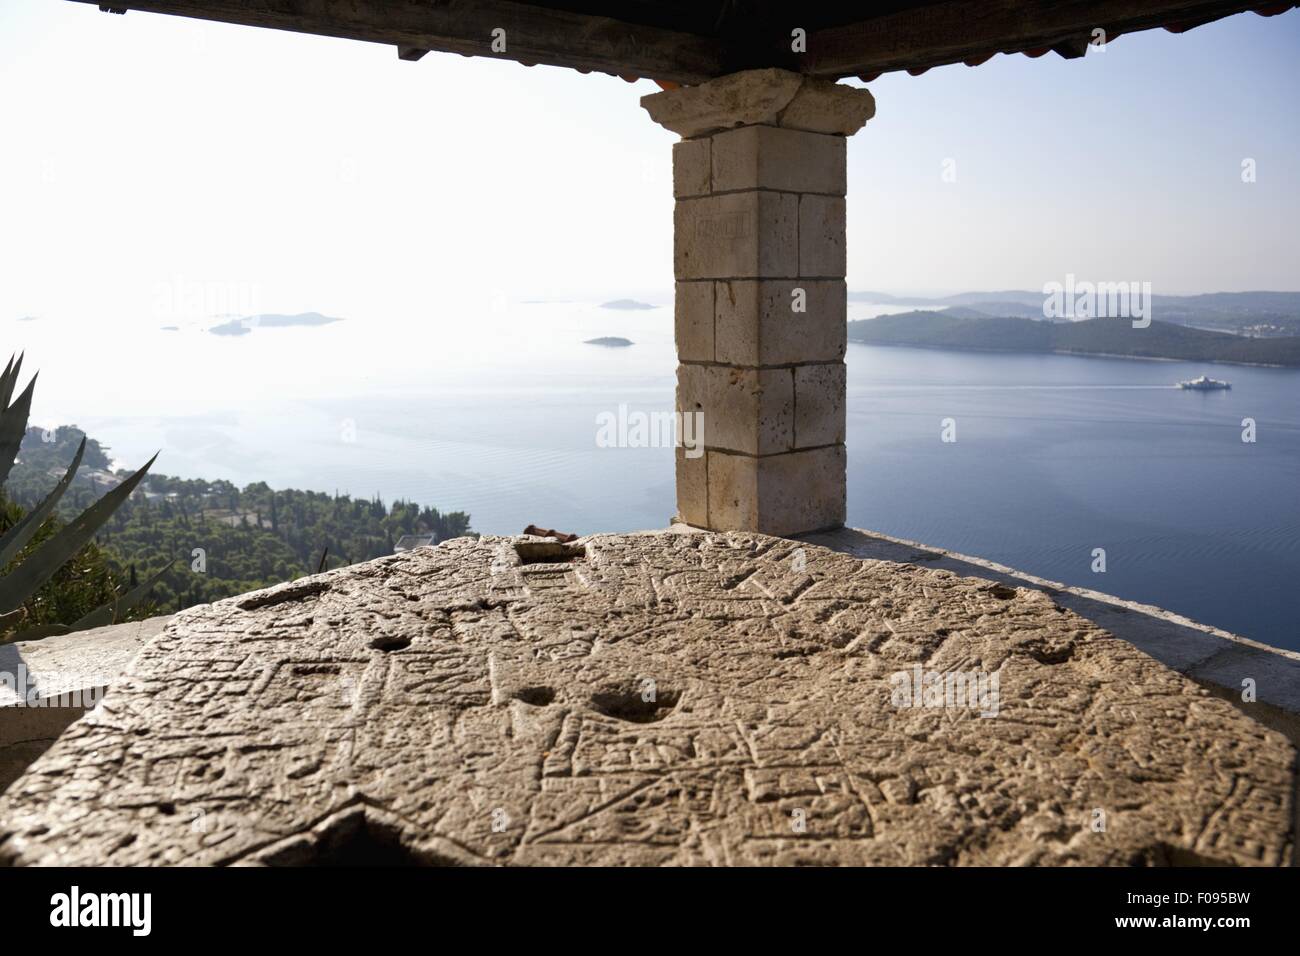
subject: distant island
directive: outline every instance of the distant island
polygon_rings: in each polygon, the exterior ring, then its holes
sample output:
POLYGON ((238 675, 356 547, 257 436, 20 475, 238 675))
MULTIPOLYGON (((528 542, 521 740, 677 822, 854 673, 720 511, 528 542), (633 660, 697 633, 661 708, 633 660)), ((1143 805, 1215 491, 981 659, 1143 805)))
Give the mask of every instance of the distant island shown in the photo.
POLYGON ((342 321, 340 318, 326 316, 315 312, 310 312, 292 315, 266 314, 235 318, 207 330, 213 334, 231 336, 248 335, 254 328, 265 327, 314 327, 342 321))
POLYGON ((630 299, 620 299, 601 304, 601 308, 619 310, 647 310, 657 308, 656 306, 630 299))
MULTIPOLYGON (((1164 323, 1257 337, 1281 337, 1300 336, 1300 292, 1224 292, 1187 296, 1152 295, 1150 316, 1164 323)), ((1001 318, 1021 318, 1045 321, 1043 308, 1045 295, 1041 292, 1022 290, 968 292, 942 297, 900 296, 871 291, 849 292, 848 301, 888 305, 970 310, 970 314, 1001 318)))
POLYGON ((916 311, 848 322, 848 341, 869 344, 968 350, 1055 353, 1295 367, 1300 367, 1300 336, 1255 337, 1201 329, 1164 321, 1152 321, 1148 328, 1134 328, 1128 319, 1102 318, 1071 322, 1050 322, 1038 319, 987 316, 972 309, 960 307, 941 311, 916 311))
POLYGON ((585 340, 583 344, 590 344, 605 347, 626 347, 634 344, 632 341, 621 337, 598 337, 589 340, 585 340))

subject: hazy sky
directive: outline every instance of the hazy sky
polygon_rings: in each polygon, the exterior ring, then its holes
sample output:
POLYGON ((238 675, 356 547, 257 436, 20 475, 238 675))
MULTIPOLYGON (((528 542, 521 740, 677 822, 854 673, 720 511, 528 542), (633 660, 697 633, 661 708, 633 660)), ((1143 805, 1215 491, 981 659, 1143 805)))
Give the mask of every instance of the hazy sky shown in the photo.
MULTIPOLYGON (((390 47, 138 13, 108 16, 91 5, 50 0, 4 0, 0 14, 0 321, 31 315, 74 323, 128 322, 147 328, 229 304, 232 310, 398 316, 441 303, 498 299, 640 297, 665 302, 671 293, 670 133, 652 124, 637 101, 653 84, 439 53, 402 63, 390 47)), ((1071 272, 1084 279, 1150 281, 1156 293, 1300 288, 1300 10, 1269 19, 1246 14, 1178 36, 1159 31, 1124 37, 1081 60, 1000 56, 977 68, 948 66, 919 77, 893 73, 871 84, 879 115, 849 142, 849 287, 899 293, 1040 287, 1071 272), (1253 158, 1258 181, 1242 183, 1241 163, 1253 158), (948 159, 955 160, 956 183, 941 177, 948 159)))

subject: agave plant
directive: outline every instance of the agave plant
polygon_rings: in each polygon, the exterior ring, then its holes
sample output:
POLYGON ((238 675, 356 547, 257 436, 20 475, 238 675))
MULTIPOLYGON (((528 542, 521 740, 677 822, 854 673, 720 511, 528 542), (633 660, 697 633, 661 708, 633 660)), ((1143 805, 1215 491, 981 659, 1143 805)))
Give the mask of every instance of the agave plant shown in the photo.
MULTIPOLYGON (((0 578, 0 632, 21 618, 23 605, 72 557, 88 543, 103 524, 140 483, 157 455, 50 537, 14 567, 9 566, 52 513, 80 467, 85 448, 84 436, 64 476, 41 502, 0 537, 0 571, 8 569, 0 578)), ((32 397, 37 375, 33 375, 25 390, 11 403, 22 363, 21 355, 11 359, 0 376, 0 486, 9 477, 26 431, 32 397)), ((29 639, 114 623, 120 615, 145 597, 163 572, 70 625, 50 625, 0 638, 0 643, 29 639)))

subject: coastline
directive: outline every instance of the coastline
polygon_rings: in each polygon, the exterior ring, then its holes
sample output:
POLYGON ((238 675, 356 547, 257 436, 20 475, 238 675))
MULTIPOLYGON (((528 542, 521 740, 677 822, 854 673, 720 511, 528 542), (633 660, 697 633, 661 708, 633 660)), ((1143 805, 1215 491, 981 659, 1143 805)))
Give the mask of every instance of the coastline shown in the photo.
POLYGON ((848 338, 847 343, 878 347, 895 347, 924 349, 941 351, 992 353, 996 354, 1057 355, 1134 360, 1139 361, 1201 363, 1300 371, 1300 367, 1273 363, 1260 363, 1244 362, 1221 359, 1198 359, 1152 356, 1143 356, 1063 349, 999 349, 968 346, 918 344, 899 342, 874 342, 848 338))

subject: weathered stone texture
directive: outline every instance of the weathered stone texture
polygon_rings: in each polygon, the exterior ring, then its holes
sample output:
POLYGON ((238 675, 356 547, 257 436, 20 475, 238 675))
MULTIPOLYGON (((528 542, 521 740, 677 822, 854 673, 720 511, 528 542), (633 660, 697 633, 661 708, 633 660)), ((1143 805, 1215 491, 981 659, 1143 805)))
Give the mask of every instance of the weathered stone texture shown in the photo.
POLYGON ((718 134, 708 139, 684 141, 691 144, 711 143, 711 189, 715 192, 762 189, 844 196, 846 189, 846 141, 844 137, 811 133, 768 126, 749 126, 718 134))
POLYGON ((833 529, 844 525, 846 509, 846 459, 844 445, 836 445, 784 454, 756 457, 713 451, 708 452, 708 494, 709 528, 726 531, 755 530, 768 534, 787 536, 813 530, 833 529))
POLYGON ((709 194, 711 190, 711 180, 710 139, 686 140, 673 145, 672 159, 674 198, 684 198, 709 194))
POLYGON ((674 256, 676 279, 681 280, 740 277, 793 277, 797 275, 801 243, 798 234, 800 197, 794 194, 763 191, 747 191, 677 201, 674 210, 674 256))
MULTIPOLYGON (((743 366, 793 365, 808 362, 836 362, 844 359, 847 333, 847 303, 846 286, 843 280, 796 279, 792 280, 743 280, 721 281, 711 284, 716 290, 716 322, 711 328, 716 336, 716 360, 721 363, 743 366)), ((682 360, 691 360, 681 347, 679 338, 679 354, 682 360)), ((692 283, 681 283, 678 290, 692 283)))
POLYGON ((699 527, 706 527, 708 523, 707 500, 707 453, 701 448, 700 453, 692 457, 687 454, 688 449, 679 445, 675 450, 675 471, 677 498, 677 512, 686 523, 699 527))
POLYGON ((674 308, 675 338, 679 359, 683 361, 702 362, 713 362, 715 354, 715 325, 714 282, 678 282, 676 286, 674 308))
POLYGON ((592 537, 574 546, 503 539, 462 539, 243 596, 181 614, 141 654, 102 705, 77 722, 0 800, 0 858, 26 864, 302 863, 373 859, 478 864, 1103 864, 1201 862, 1284 864, 1290 861, 1294 751, 1284 738, 1038 592, 906 565, 860 560, 819 547, 750 534, 658 534, 592 537), (964 708, 896 707, 890 678, 916 665, 931 671, 998 674, 1000 703, 994 718, 964 708))
POLYGON ((645 95, 640 101, 654 122, 686 138, 698 137, 742 126, 765 125, 847 137, 856 132, 875 114, 875 100, 867 90, 778 69, 758 69, 731 74, 699 85, 645 95))
POLYGON ((844 198, 815 195, 802 195, 799 204, 799 275, 807 277, 828 277, 843 278, 846 274, 846 212, 844 198))
POLYGON ((839 363, 800 366, 793 370, 796 412, 794 426, 795 446, 805 448, 844 443, 846 427, 846 365, 839 363))

